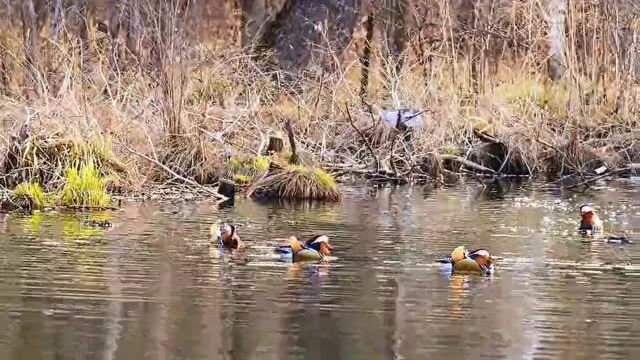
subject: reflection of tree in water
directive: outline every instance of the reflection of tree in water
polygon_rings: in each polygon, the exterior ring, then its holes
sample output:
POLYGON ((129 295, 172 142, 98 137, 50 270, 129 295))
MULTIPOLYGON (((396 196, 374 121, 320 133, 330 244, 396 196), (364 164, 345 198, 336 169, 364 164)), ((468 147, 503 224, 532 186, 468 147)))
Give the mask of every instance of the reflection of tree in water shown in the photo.
POLYGON ((104 350, 102 360, 114 360, 122 330, 123 299, 121 275, 120 270, 120 258, 122 250, 122 245, 119 241, 115 241, 110 244, 107 259, 106 268, 109 297, 106 315, 104 323, 105 333, 105 339, 104 350))
MULTIPOLYGON (((258 245, 275 226, 279 231, 296 233, 307 227, 335 230, 338 261, 323 265, 299 263, 287 268, 277 264, 238 264, 211 257, 208 245, 189 246, 190 240, 205 235, 209 218, 218 215, 208 208, 202 210, 182 209, 180 214, 145 208, 116 213, 116 226, 105 234, 105 241, 75 243, 76 238, 64 240, 64 224, 60 215, 24 225, 28 219, 9 217, 1 231, 0 275, 10 281, 0 281, 1 305, 13 311, 0 311, 0 358, 39 358, 53 348, 63 357, 89 358, 98 354, 104 359, 147 355, 151 358, 312 358, 350 358, 355 354, 368 359, 406 358, 495 357, 518 358, 550 355, 588 357, 589 348, 633 359, 634 319, 629 313, 637 302, 638 287, 631 277, 616 272, 556 271, 542 263, 549 259, 591 262, 613 260, 610 251, 634 257, 634 247, 621 248, 601 243, 580 243, 578 237, 558 237, 519 231, 508 237, 491 237, 505 231, 495 223, 529 229, 540 225, 542 216, 557 216, 558 209, 518 208, 491 201, 476 206, 465 197, 469 192, 447 189, 436 190, 428 199, 416 199, 402 189, 380 191, 378 199, 358 199, 335 207, 281 210, 265 222, 272 209, 239 202, 227 217, 253 220, 244 232, 258 245), (499 264, 494 278, 442 276, 429 262, 434 254, 451 249, 452 243, 466 240, 488 245, 494 254, 511 259, 521 256, 529 260, 524 270, 507 261, 499 264), (285 224, 293 213, 300 225, 285 224), (474 218, 474 232, 465 230, 474 218)), ((534 191, 529 196, 535 201, 555 199, 534 191)))
POLYGON ((504 201, 509 193, 519 192, 521 191, 525 182, 515 179, 504 181, 497 179, 493 180, 483 181, 484 186, 480 186, 477 188, 474 196, 472 196, 474 200, 497 201, 504 201))

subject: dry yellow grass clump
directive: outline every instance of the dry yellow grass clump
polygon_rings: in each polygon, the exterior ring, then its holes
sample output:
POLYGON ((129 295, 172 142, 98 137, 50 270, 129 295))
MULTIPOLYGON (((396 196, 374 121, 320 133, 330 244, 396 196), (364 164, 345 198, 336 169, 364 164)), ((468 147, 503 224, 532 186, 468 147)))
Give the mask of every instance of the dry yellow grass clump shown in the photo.
POLYGON ((255 195, 259 197, 289 199, 301 199, 335 201, 340 201, 340 196, 337 186, 333 177, 321 169, 314 167, 306 167, 299 165, 287 165, 280 168, 272 168, 267 176, 259 181, 254 192, 255 195))

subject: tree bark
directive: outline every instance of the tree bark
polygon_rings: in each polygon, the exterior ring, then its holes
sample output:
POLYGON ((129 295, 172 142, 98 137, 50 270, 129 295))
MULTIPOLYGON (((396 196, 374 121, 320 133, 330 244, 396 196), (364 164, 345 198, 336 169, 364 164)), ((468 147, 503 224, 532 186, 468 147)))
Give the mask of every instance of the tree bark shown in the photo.
POLYGON ((85 62, 87 54, 89 50, 89 39, 87 19, 87 5, 86 0, 74 0, 74 5, 77 10, 77 14, 79 26, 79 36, 81 44, 81 64, 83 72, 86 70, 85 62))
MULTIPOLYGON (((112 72, 117 72, 119 69, 119 62, 121 50, 118 39, 123 34, 126 41, 126 47, 135 58, 140 60, 140 45, 144 34, 143 30, 144 26, 141 10, 141 3, 136 0, 109 0, 109 20, 108 33, 110 36, 110 55, 109 59, 112 72)), ((157 11, 162 11, 162 5, 154 7, 153 4, 148 4, 153 8, 157 8, 157 11)))
POLYGON ((21 7, 22 30, 23 36, 23 44, 26 62, 31 79, 34 91, 39 95, 42 91, 41 87, 39 66, 38 55, 39 51, 38 34, 38 22, 37 15, 34 3, 34 0, 25 0, 21 7))
POLYGON ((282 138, 275 136, 270 136, 268 146, 265 152, 265 155, 278 154, 282 152, 284 147, 283 140, 282 138))
POLYGON ((287 0, 272 22, 266 27, 257 50, 261 53, 265 50, 273 50, 278 64, 281 69, 299 70, 307 67, 311 64, 321 65, 327 67, 336 65, 333 60, 340 55, 351 39, 354 28, 357 22, 362 0, 287 0))
POLYGON ((252 48, 254 45, 254 41, 259 35, 264 26, 267 22, 269 16, 267 4, 265 0, 239 0, 240 4, 241 20, 241 46, 247 48, 252 48))
POLYGON ((62 14, 62 10, 63 0, 52 0, 52 7, 51 12, 52 10, 51 27, 52 39, 56 42, 58 39, 62 28, 63 18, 62 14))
POLYGON ((362 67, 361 70, 360 98, 365 99, 367 95, 368 90, 370 70, 371 58, 372 47, 374 28, 374 11, 373 9, 367 17, 366 26, 366 38, 363 51, 360 62, 362 67))
POLYGON ((405 15, 408 9, 407 0, 383 0, 383 16, 384 20, 382 26, 382 32, 384 37, 385 47, 385 51, 392 61, 396 68, 396 72, 400 71, 403 65, 402 56, 407 44, 407 36, 405 15))
POLYGON ((566 68, 565 45, 565 27, 567 7, 566 0, 550 0, 549 5, 548 32, 549 60, 549 77, 553 82, 561 79, 566 68))
POLYGON ((291 150, 291 156, 289 159, 289 163, 294 164, 299 164, 299 158, 296 146, 294 132, 293 133, 292 123, 291 119, 288 119, 285 125, 288 135, 289 142, 291 150))

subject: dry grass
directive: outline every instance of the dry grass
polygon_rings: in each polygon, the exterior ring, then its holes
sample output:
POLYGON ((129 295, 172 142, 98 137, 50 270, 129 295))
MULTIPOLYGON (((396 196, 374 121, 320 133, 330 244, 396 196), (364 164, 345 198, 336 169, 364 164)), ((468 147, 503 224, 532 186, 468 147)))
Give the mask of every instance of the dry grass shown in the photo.
POLYGON ((298 200, 303 199, 333 201, 340 201, 340 196, 337 186, 332 176, 321 169, 317 168, 309 168, 298 165, 289 165, 281 168, 271 168, 268 175, 259 181, 256 185, 255 196, 269 198, 292 199, 298 200))
MULTIPOLYGON (((411 30, 401 69, 397 70, 397 59, 390 57, 379 40, 374 47, 374 58, 366 105, 359 99, 360 67, 350 54, 361 50, 362 41, 357 36, 337 70, 298 77, 295 84, 279 81, 281 77, 232 44, 213 47, 214 41, 192 40, 185 35, 162 37, 149 27, 146 38, 164 47, 162 67, 156 64, 148 50, 138 58, 125 51, 115 60, 110 59, 108 36, 90 27, 85 51, 71 29, 55 42, 42 33, 37 82, 25 60, 19 29, 6 23, 0 39, 0 62, 6 76, 0 86, 0 132, 0 155, 4 185, 11 187, 30 179, 46 186, 60 184, 75 147, 62 144, 70 138, 74 144, 96 138, 111 144, 107 162, 118 163, 98 168, 122 168, 120 187, 134 189, 149 181, 170 181, 165 172, 126 149, 131 148, 156 160, 181 175, 205 183, 215 182, 226 157, 255 157, 271 133, 283 130, 286 119, 294 120, 299 147, 317 163, 372 169, 376 161, 396 174, 411 174, 432 154, 452 154, 481 160, 492 153, 473 132, 479 128, 503 144, 502 170, 511 165, 517 172, 563 174, 587 172, 601 162, 612 166, 640 160, 638 130, 640 88, 634 66, 637 44, 623 44, 612 39, 624 35, 624 41, 636 38, 639 30, 629 15, 613 18, 611 9, 573 3, 568 15, 567 72, 561 81, 549 82, 545 69, 547 57, 545 21, 534 1, 525 1, 501 8, 493 22, 478 22, 479 29, 452 25, 451 15, 435 1, 426 1, 409 16, 433 19, 433 26, 411 30), (424 124, 408 140, 392 130, 364 132, 379 137, 372 140, 374 156, 347 121, 344 104, 351 105, 356 126, 364 130, 373 127, 379 106, 398 106, 424 109, 424 124), (29 130, 25 143, 14 141, 24 126, 29 130), (475 52, 471 58, 468 50, 472 44, 475 52), (602 41, 585 42, 593 37, 602 41)), ((300 179, 294 190, 278 188, 278 178, 271 179, 280 194, 300 193, 305 197, 333 197, 330 187, 305 184, 310 177, 290 169, 278 175, 283 179, 300 179)))

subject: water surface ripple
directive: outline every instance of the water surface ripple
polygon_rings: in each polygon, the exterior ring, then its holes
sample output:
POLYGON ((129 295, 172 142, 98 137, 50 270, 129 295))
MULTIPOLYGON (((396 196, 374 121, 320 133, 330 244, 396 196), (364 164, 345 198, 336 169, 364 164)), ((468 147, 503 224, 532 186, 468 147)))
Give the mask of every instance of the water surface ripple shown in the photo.
POLYGON ((131 204, 116 212, 73 214, 0 215, 0 359, 486 359, 503 358, 640 359, 640 247, 583 240, 575 234, 577 206, 582 202, 594 203, 611 231, 640 235, 640 196, 636 185, 623 182, 587 196, 524 184, 468 185, 432 191, 417 187, 379 188, 361 187, 347 188, 341 204, 262 204, 241 200, 232 207, 217 210, 211 203, 131 204), (270 251, 281 237, 329 232, 337 259, 323 264, 289 264, 276 261, 270 251), (488 247, 498 258, 496 274, 491 277, 451 276, 433 261, 459 244, 474 247, 488 247), (243 255, 228 256, 209 246, 208 227, 215 218, 234 221, 249 247, 243 255), (86 218, 109 219, 115 226, 107 232, 82 226, 86 218))

